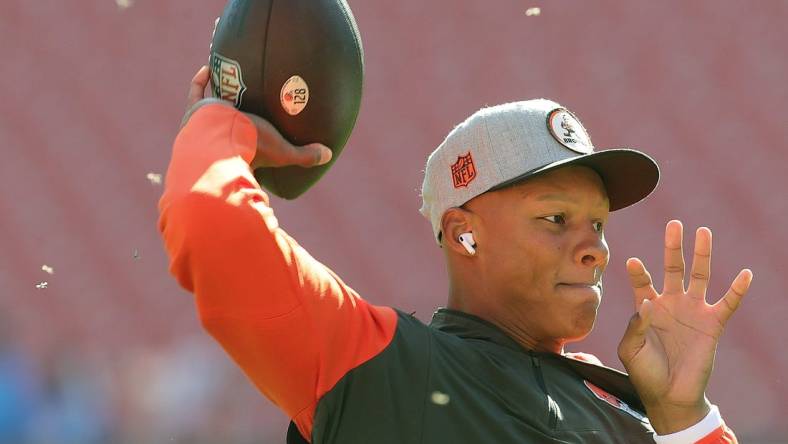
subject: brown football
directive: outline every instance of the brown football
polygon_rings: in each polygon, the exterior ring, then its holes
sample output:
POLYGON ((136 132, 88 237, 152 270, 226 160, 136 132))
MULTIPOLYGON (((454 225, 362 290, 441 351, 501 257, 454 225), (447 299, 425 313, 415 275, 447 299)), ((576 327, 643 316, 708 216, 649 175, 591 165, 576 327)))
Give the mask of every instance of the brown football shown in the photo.
POLYGON ((210 55, 211 87, 214 96, 230 101, 240 110, 258 115, 272 123, 292 144, 299 145, 320 142, 332 149, 333 157, 328 164, 311 168, 294 166, 281 168, 258 168, 254 173, 259 183, 273 194, 292 200, 314 185, 339 157, 353 129, 360 107, 364 69, 361 39, 352 13, 345 0, 229 0, 217 23, 212 42, 210 55))

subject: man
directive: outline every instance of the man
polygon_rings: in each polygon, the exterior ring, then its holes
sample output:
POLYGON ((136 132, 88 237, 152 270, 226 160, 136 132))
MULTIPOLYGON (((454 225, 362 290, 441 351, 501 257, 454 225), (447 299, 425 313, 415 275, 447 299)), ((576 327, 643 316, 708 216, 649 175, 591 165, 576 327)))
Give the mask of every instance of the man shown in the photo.
POLYGON ((183 127, 176 140, 160 207, 160 228, 171 259, 171 271, 185 289, 194 293, 201 321, 263 394, 293 418, 287 441, 321 443, 647 443, 734 443, 736 438, 704 395, 718 338, 751 283, 752 272, 743 269, 725 296, 713 306, 705 303, 712 235, 705 227, 697 231, 690 283, 685 291, 681 223, 672 220, 665 231, 665 289, 658 295, 643 264, 635 258, 627 262, 637 309, 617 350, 629 376, 603 366, 592 355, 564 353, 564 344, 584 338, 592 329, 601 296, 601 278, 609 259, 603 232, 610 212, 642 200, 656 185, 659 171, 650 157, 632 150, 610 150, 596 153, 581 123, 567 110, 548 100, 518 102, 481 110, 453 130, 427 161, 421 212, 430 220, 435 237, 445 254, 450 283, 448 307, 437 311, 429 327, 405 313, 367 303, 325 266, 315 260, 279 227, 266 195, 252 177, 252 168, 298 164, 305 167, 328 162, 331 150, 317 144, 294 148, 261 118, 245 114, 215 99, 202 99, 209 73, 203 67, 193 79, 183 127))

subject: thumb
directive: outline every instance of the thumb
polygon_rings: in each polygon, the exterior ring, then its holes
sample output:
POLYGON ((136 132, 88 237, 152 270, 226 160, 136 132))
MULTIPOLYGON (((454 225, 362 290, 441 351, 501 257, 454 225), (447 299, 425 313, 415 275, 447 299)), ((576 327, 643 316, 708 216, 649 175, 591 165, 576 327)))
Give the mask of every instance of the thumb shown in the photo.
POLYGON ((193 106, 205 96, 205 90, 210 80, 210 71, 208 66, 201 66, 190 82, 189 90, 187 96, 187 104, 186 108, 188 109, 193 106))
POLYGON ((651 322, 651 316, 653 308, 651 300, 645 299, 642 303, 639 310, 632 317, 623 336, 618 348, 618 352, 619 358, 626 367, 644 346, 646 342, 646 334, 651 322))
POLYGON ((326 164, 332 159, 332 151, 327 147, 319 143, 310 144, 298 147, 293 147, 292 159, 292 163, 303 167, 312 167, 326 164))

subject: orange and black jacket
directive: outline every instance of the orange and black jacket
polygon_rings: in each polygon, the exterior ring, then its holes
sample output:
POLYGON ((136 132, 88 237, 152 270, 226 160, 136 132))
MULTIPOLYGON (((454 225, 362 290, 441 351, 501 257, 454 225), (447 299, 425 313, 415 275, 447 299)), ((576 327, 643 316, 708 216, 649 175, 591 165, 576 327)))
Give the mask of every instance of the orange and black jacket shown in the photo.
MULTIPOLYGON (((182 287, 194 294, 201 324, 215 338, 261 392, 287 414, 302 438, 315 444, 334 443, 629 443, 654 442, 643 408, 626 376, 612 369, 564 356, 532 352, 524 349, 489 322, 461 312, 439 309, 429 326, 407 314, 365 301, 326 266, 317 261, 279 226, 268 199, 254 179, 249 165, 256 153, 256 129, 245 115, 228 106, 212 103, 196 111, 176 139, 160 205, 159 225, 170 260, 170 270, 182 287)), ((697 442, 710 443, 736 442, 732 432, 724 426, 697 442)))

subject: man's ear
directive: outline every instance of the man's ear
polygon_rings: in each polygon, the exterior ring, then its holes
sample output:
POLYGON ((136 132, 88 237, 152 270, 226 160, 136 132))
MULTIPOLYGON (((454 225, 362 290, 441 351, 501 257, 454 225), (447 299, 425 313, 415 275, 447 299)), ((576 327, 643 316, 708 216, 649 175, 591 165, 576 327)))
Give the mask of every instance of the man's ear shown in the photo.
POLYGON ((464 233, 473 232, 472 224, 473 214, 469 211, 459 207, 453 207, 444 212, 441 222, 442 231, 441 244, 444 248, 450 249, 456 253, 465 256, 472 256, 459 241, 459 236, 464 233))

